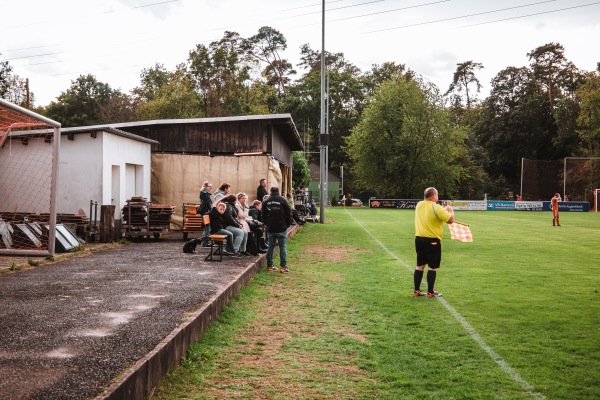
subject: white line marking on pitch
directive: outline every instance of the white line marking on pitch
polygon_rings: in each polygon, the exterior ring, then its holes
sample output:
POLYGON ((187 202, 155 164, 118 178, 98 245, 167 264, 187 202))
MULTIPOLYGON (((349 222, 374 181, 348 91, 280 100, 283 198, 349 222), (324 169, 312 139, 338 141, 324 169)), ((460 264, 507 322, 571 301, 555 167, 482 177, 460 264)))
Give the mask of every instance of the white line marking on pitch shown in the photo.
MULTIPOLYGON (((490 357, 504 372, 516 382, 520 384, 525 391, 533 397, 542 400, 547 399, 543 395, 535 391, 535 389, 514 369, 495 352, 459 312, 446 301, 442 296, 436 299, 441 302, 444 306, 455 318, 471 336, 490 357)), ((410 272, 414 272, 414 267, 408 264, 391 251, 376 237, 357 219, 346 209, 346 213, 351 216, 360 227, 393 258, 398 261, 407 268, 410 272)))

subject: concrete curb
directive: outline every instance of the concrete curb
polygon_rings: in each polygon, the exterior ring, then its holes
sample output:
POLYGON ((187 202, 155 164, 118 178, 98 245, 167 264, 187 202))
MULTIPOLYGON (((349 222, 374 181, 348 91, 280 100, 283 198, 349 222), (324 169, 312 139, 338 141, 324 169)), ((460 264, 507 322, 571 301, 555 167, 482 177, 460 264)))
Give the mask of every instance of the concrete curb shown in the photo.
MULTIPOLYGON (((236 293, 246 286, 260 268, 266 264, 266 254, 263 254, 256 262, 249 264, 247 268, 233 279, 229 285, 225 287, 208 300, 204 306, 197 311, 166 337, 149 353, 128 369, 101 394, 94 399, 98 400, 144 400, 150 397, 161 378, 169 371, 177 368, 191 345, 197 341, 212 322, 217 318, 224 307, 236 293)), ((294 225, 289 231, 289 239, 298 231, 298 226, 294 225)))

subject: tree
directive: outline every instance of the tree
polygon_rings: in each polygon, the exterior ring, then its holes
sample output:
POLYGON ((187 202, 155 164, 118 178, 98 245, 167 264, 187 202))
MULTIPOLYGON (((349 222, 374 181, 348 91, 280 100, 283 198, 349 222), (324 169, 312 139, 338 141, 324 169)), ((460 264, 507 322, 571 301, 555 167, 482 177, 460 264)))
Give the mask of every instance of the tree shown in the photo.
POLYGON ((257 34, 247 39, 243 40, 242 47, 248 55, 268 65, 264 68, 264 73, 268 80, 268 84, 277 87, 278 94, 284 94, 287 85, 291 80, 289 76, 296 73, 290 62, 282 58, 282 53, 287 47, 287 41, 283 34, 271 27, 264 26, 259 29, 257 34))
POLYGON ((141 85, 132 90, 132 94, 136 97, 138 101, 149 101, 153 100, 157 97, 158 93, 162 87, 170 83, 174 77, 174 73, 167 71, 163 64, 157 63, 152 67, 143 69, 141 75, 141 85))
POLYGON ((310 183, 311 178, 307 160, 303 155, 302 152, 297 151, 292 153, 293 157, 292 183, 293 187, 300 188, 307 187, 310 183))
POLYGON ((131 97, 116 90, 111 97, 104 103, 100 105, 97 112, 98 120, 102 123, 115 123, 128 122, 136 120, 136 112, 134 103, 131 97))
MULTIPOLYGON (((345 139, 358 121, 365 103, 364 90, 364 80, 360 71, 357 67, 345 60, 343 53, 326 53, 328 86, 330 94, 328 100, 329 117, 328 121, 330 136, 329 153, 330 169, 338 169, 340 165, 350 166, 343 148, 345 139)), ((280 110, 291 113, 296 122, 306 133, 305 147, 310 151, 316 151, 320 143, 320 112, 321 90, 320 53, 311 49, 308 45, 303 45, 300 66, 306 70, 305 74, 289 88, 282 99, 280 110)))
POLYGON ((137 118, 142 120, 161 119, 174 119, 197 118, 203 117, 203 99, 195 90, 194 80, 187 72, 184 65, 179 65, 176 71, 169 74, 168 80, 159 87, 156 90, 152 95, 152 99, 148 101, 140 102, 137 108, 137 118))
POLYGON ((385 62, 381 65, 375 64, 370 68, 372 69, 365 74, 365 81, 366 93, 369 95, 373 95, 376 89, 384 82, 388 80, 398 78, 404 75, 411 77, 415 74, 409 69, 406 73, 406 68, 405 64, 397 64, 394 62, 385 62))
POLYGON ((390 197, 420 197, 424 188, 435 185, 440 192, 451 198, 456 192, 460 168, 452 164, 462 141, 461 133, 451 127, 448 112, 442 108, 442 97, 434 86, 402 77, 384 82, 377 91, 348 139, 347 151, 354 162, 353 169, 356 177, 363 186, 376 192, 379 196, 390 197))
POLYGON ((13 73, 13 69, 7 60, 0 62, 0 98, 25 108, 30 108, 34 103, 34 97, 33 93, 28 93, 28 89, 26 80, 13 73))
POLYGON ((249 114, 250 107, 246 102, 248 88, 245 83, 250 79, 251 62, 246 59, 242 39, 238 33, 226 31, 221 40, 210 43, 209 47, 199 44, 189 54, 188 61, 189 71, 195 82, 197 90, 203 98, 204 114, 208 117, 212 117, 249 114))
POLYGON ((530 61, 534 76, 546 89, 551 111, 554 112, 554 107, 555 99, 561 96, 561 90, 565 90, 574 92, 575 87, 578 74, 574 65, 566 59, 564 52, 564 48, 561 44, 552 42, 536 48, 527 54, 530 61))
POLYGON ((29 92, 26 79, 21 79, 18 75, 14 74, 10 74, 5 81, 6 85, 3 97, 2 98, 12 103, 20 106, 26 108, 30 108, 35 102, 35 95, 31 92, 29 92))
POLYGON ((478 143, 487 153, 485 169, 493 180, 502 176, 507 180, 509 185, 515 185, 519 183, 521 158, 536 159, 553 159, 560 156, 552 141, 556 136, 557 129, 551 113, 548 99, 540 89, 539 85, 534 78, 532 71, 525 67, 509 67, 499 72, 492 82, 492 89, 489 97, 482 103, 480 118, 474 127, 475 135, 478 143))
POLYGON ((577 95, 581 100, 581 109, 578 119, 578 131, 583 143, 584 155, 592 157, 600 156, 600 62, 598 72, 592 72, 587 75, 585 82, 577 91, 577 95))
POLYGON ((462 99, 461 93, 464 91, 466 99, 466 108, 471 110, 471 105, 474 100, 470 94, 469 90, 469 86, 475 84, 476 93, 479 93, 482 87, 474 72, 483 68, 483 64, 474 62, 472 60, 457 64, 457 68, 453 76, 453 81, 450 85, 445 95, 452 93, 454 93, 459 103, 462 99))
POLYGON ((57 97, 58 102, 51 102, 44 110, 44 115, 61 123, 63 127, 69 127, 91 125, 103 123, 98 112, 102 106, 107 104, 113 96, 122 94, 118 91, 114 91, 108 84, 99 82, 92 74, 87 75, 81 75, 76 79, 71 82, 71 87, 57 97))
POLYGON ((12 73, 12 67, 7 60, 0 62, 0 98, 4 99, 7 93, 10 86, 9 79, 12 73))

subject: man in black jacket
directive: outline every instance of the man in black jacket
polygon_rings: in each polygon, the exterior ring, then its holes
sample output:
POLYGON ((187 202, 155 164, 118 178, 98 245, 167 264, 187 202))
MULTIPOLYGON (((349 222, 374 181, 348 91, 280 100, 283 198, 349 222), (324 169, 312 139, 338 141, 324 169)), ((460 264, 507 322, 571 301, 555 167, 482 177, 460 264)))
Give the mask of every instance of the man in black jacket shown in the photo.
POLYGON ((280 262, 280 272, 285 273, 289 272, 287 266, 287 251, 286 247, 287 235, 287 230, 292 222, 292 213, 290 205, 287 200, 280 195, 278 187, 272 187, 270 196, 266 200, 262 202, 262 213, 263 221, 267 228, 268 247, 267 254, 267 269, 270 271, 277 271, 273 264, 273 254, 276 241, 279 243, 280 262))
POLYGON ((267 197, 267 188, 266 190, 267 184, 266 179, 262 179, 259 181, 259 185, 257 189, 257 200, 261 201, 261 203, 266 195, 267 197))

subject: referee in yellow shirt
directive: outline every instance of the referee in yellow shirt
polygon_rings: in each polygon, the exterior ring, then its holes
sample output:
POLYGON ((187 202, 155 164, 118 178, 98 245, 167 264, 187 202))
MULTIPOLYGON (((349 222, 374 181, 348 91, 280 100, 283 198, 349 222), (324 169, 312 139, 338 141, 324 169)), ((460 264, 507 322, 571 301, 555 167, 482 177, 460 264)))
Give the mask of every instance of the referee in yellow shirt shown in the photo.
POLYGON ((414 290, 412 296, 421 296, 426 295, 427 298, 442 296, 434 290, 437 270, 440 266, 441 260, 441 241, 443 234, 443 223, 454 223, 454 210, 449 206, 443 207, 437 203, 438 199, 438 192, 434 187, 430 187, 424 190, 424 200, 419 202, 415 209, 415 245, 417 256, 417 266, 414 273, 414 290), (420 287, 426 265, 428 266, 427 279, 428 289, 427 294, 421 292, 420 287))

